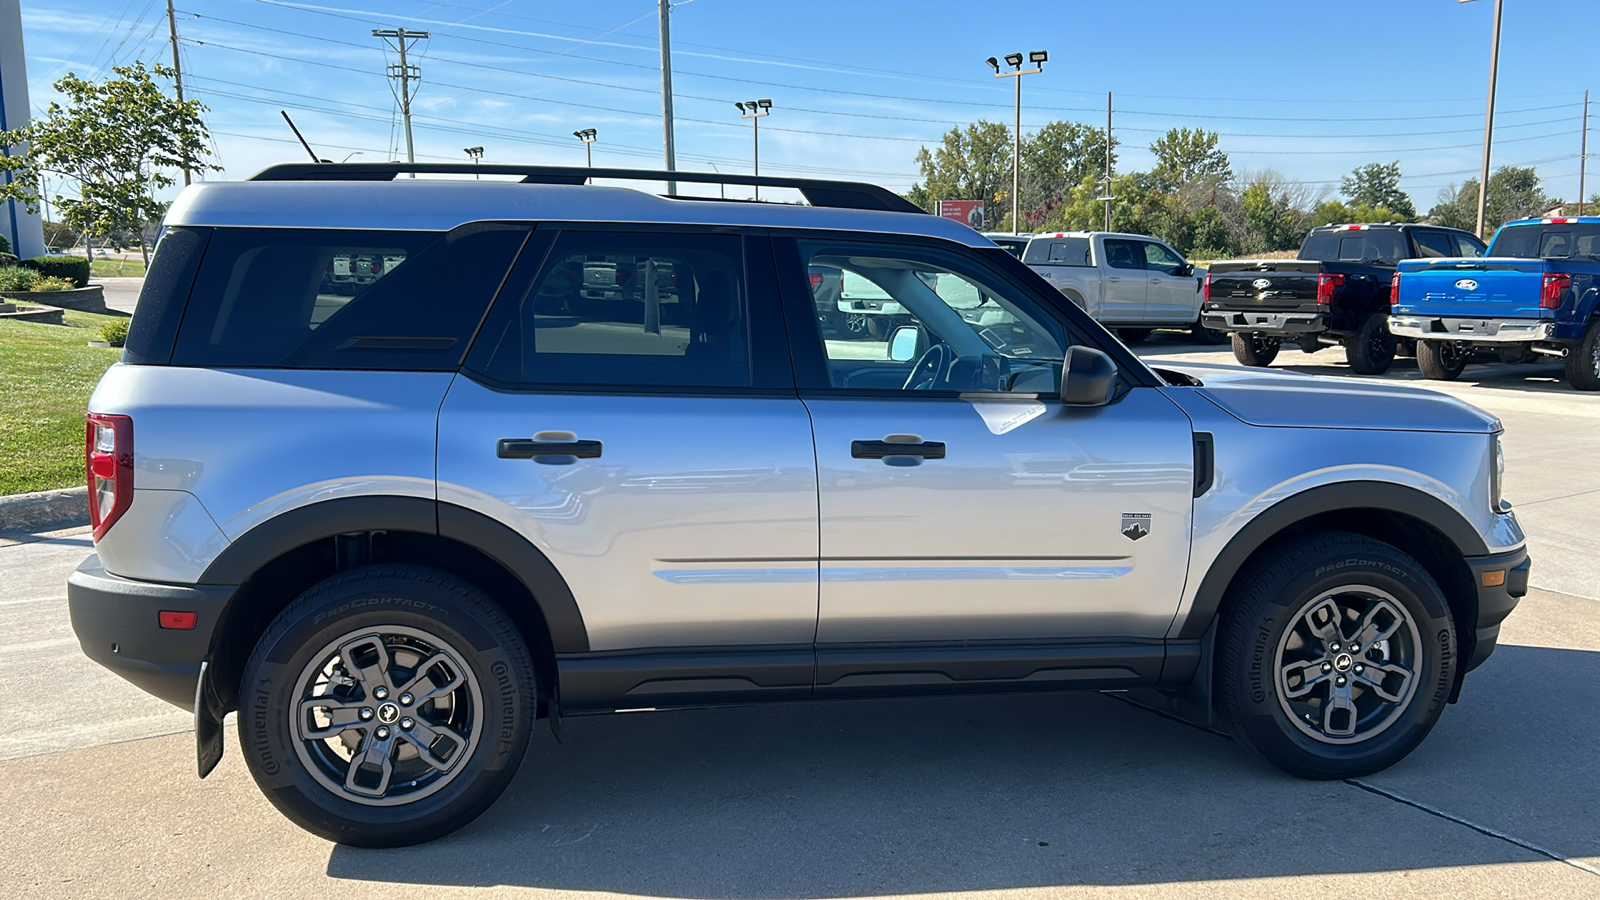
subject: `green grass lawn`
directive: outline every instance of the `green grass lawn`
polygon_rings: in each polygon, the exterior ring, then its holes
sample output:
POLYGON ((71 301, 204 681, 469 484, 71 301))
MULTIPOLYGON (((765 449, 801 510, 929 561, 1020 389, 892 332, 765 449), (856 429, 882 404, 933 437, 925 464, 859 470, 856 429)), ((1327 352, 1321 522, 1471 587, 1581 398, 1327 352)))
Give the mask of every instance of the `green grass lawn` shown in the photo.
POLYGON ((127 317, 65 311, 65 325, 51 325, 0 319, 0 495, 78 486, 84 483, 84 417, 89 397, 104 371, 119 358, 122 350, 88 347, 102 324, 127 317))
POLYGON ((141 259, 135 258, 126 260, 97 258, 91 261, 91 277, 141 277, 145 275, 145 266, 141 259))

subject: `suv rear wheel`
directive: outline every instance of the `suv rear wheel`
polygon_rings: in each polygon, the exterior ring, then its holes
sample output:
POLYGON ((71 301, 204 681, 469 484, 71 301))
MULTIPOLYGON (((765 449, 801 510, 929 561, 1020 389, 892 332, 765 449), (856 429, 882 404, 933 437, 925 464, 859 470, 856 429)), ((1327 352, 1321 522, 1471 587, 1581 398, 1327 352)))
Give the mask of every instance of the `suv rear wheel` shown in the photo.
POLYGON ((1591 391, 1600 390, 1600 319, 1594 319, 1589 324, 1582 338, 1577 345, 1571 348, 1565 362, 1565 375, 1569 385, 1579 390, 1591 391))
POLYGON ((372 847, 400 846, 433 839, 462 827, 491 806, 514 774, 525 751, 536 712, 535 677, 527 647, 507 616, 482 592, 433 569, 382 565, 343 573, 314 586, 276 617, 256 646, 242 676, 238 722, 243 753, 257 784, 280 811, 304 829, 338 843, 372 847))
POLYGON ((1356 373, 1370 375, 1382 374, 1390 368, 1396 353, 1396 343, 1388 328, 1386 315, 1374 314, 1368 316, 1357 333, 1346 340, 1345 349, 1347 362, 1356 373))
POLYGON ((1154 329, 1144 328, 1117 328, 1117 334, 1124 344, 1130 345, 1142 342, 1149 338, 1154 329))
POLYGON ((1281 344, 1278 339, 1252 333, 1233 332, 1230 337, 1233 351, 1237 360, 1244 365, 1258 367, 1268 367, 1278 354, 1281 344))
POLYGON ((1471 349, 1461 342, 1453 341, 1418 340, 1416 355, 1418 368, 1425 377, 1435 380, 1455 380, 1464 371, 1471 349))
POLYGON ((1286 545, 1242 581, 1220 628, 1218 698, 1236 738, 1250 751, 1290 774, 1315 779, 1357 778, 1389 767, 1410 753, 1433 728, 1448 699, 1458 662, 1453 621, 1443 594, 1429 573, 1414 559, 1387 543, 1348 533, 1319 533, 1286 545))

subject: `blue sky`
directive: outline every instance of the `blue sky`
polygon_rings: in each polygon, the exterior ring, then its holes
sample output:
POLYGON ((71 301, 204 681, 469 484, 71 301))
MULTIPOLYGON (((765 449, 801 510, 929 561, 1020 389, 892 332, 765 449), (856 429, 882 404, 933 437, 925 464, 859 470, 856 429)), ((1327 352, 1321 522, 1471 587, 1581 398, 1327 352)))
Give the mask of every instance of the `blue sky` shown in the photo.
MULTIPOLYGON (((1063 0, 996 3, 886 0, 687 0, 672 13, 679 168, 748 172, 751 136, 733 101, 770 96, 775 108, 760 129, 764 172, 862 179, 904 190, 916 179, 915 152, 952 126, 980 119, 1012 121, 1011 82, 991 77, 985 57, 1045 48, 1052 61, 1023 84, 1025 132, 1056 118, 1103 124, 1105 91, 1114 91, 1122 171, 1149 166, 1148 143, 1171 126, 1215 129, 1237 172, 1270 168, 1315 190, 1363 163, 1399 161, 1417 207, 1432 207, 1440 189, 1476 174, 1481 146, 1492 0, 1212 0, 1063 0)), ((392 94, 381 72, 392 59, 370 30, 398 26, 431 30, 419 53, 423 79, 414 106, 418 160, 466 160, 461 148, 482 144, 486 161, 582 165, 584 152, 571 131, 596 127, 595 164, 659 168, 661 137, 655 0, 177 0, 187 89, 206 103, 224 178, 239 178, 273 162, 305 159, 277 112, 286 108, 323 157, 369 161, 403 155, 392 94)), ((1582 93, 1600 70, 1571 50, 1600 25, 1597 0, 1508 0, 1503 28, 1494 162, 1536 165, 1552 195, 1576 197, 1582 93)), ((31 99, 38 109, 52 99, 51 82, 70 70, 91 78, 134 58, 170 61, 163 0, 22 0, 31 99)))

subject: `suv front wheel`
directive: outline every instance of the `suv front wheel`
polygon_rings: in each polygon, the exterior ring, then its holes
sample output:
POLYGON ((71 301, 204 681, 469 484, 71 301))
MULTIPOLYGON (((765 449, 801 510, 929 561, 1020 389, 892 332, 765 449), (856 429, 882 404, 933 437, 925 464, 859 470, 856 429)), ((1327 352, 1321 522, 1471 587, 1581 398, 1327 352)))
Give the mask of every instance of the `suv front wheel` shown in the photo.
POLYGON ((276 617, 256 646, 241 680, 238 723, 242 752, 259 787, 282 813, 310 832, 339 843, 371 847, 399 846, 430 840, 462 827, 490 806, 513 776, 525 751, 536 712, 535 677, 526 644, 503 611, 479 590, 436 570, 410 566, 374 566, 337 575, 311 588, 276 617))
POLYGON ((1220 626, 1218 688, 1221 711, 1241 745, 1289 774, 1316 779, 1361 777, 1386 768, 1408 755, 1433 728, 1449 697, 1458 662, 1453 619, 1439 586, 1417 561, 1389 544, 1347 533, 1321 533, 1291 542, 1243 579, 1220 626))

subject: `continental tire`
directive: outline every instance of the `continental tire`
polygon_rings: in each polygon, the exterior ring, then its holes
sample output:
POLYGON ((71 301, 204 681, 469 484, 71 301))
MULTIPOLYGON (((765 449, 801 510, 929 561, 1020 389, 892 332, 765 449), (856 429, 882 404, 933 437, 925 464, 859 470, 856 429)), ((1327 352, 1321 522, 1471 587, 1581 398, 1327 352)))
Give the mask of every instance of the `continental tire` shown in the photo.
POLYGON ((1222 713, 1238 741, 1251 752, 1292 775, 1313 779, 1361 777, 1389 767, 1410 753, 1429 733, 1449 699, 1459 662, 1453 617, 1436 582, 1418 562, 1391 545, 1354 534, 1327 532, 1302 538, 1285 545, 1246 577, 1230 599, 1220 630, 1217 691, 1222 713))
POLYGON ((1347 339, 1345 349, 1348 364, 1357 374, 1374 375, 1382 374, 1390 368, 1396 353, 1396 342, 1388 328, 1386 315, 1375 314, 1368 316, 1356 334, 1347 339))
POLYGON ((1427 378, 1434 380, 1455 380, 1460 376, 1466 365, 1471 352, 1467 346, 1459 342, 1451 341, 1422 340, 1417 342, 1416 358, 1419 370, 1427 378))
POLYGON ((241 748, 254 779, 273 805, 305 830, 341 844, 391 848, 431 840, 464 826, 492 804, 511 779, 524 755, 536 713, 535 677, 528 649, 506 614, 482 592, 436 569, 387 565, 354 570, 327 579, 301 595, 270 624, 245 667, 241 683, 238 723, 241 748))
POLYGON ((1233 352, 1237 360, 1243 365, 1257 367, 1268 367, 1280 351, 1281 344, 1279 340, 1258 334, 1239 332, 1235 332, 1230 335, 1233 352))
POLYGON ((1589 324, 1578 344, 1570 349, 1565 362, 1565 375, 1569 385, 1578 390, 1589 391, 1600 390, 1600 319, 1593 319, 1589 324))

